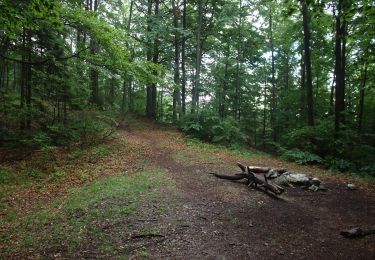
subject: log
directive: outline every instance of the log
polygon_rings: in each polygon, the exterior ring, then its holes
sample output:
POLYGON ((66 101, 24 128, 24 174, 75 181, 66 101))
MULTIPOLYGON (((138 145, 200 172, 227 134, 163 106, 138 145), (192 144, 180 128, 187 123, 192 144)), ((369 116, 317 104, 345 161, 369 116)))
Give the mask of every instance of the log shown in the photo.
POLYGON ((268 190, 274 193, 279 195, 279 194, 283 193, 284 189, 280 189, 278 185, 275 185, 268 182, 266 177, 264 181, 257 177, 254 173, 250 171, 250 167, 248 166, 245 168, 247 169, 248 177, 247 177, 249 180, 250 181, 249 186, 254 185, 256 188, 259 184, 259 186, 264 188, 267 192, 268 190))
POLYGON ((263 173, 263 175, 264 179, 262 179, 255 174, 255 173, 251 171, 251 167, 249 166, 245 166, 240 163, 237 163, 238 167, 242 170, 242 173, 238 173, 234 175, 223 175, 215 173, 209 173, 211 174, 218 178, 230 180, 236 180, 247 179, 248 181, 248 186, 254 186, 255 188, 262 187, 265 191, 269 191, 274 193, 274 194, 278 195, 284 192, 284 189, 278 185, 268 182, 267 173, 263 173))
POLYGON ((209 173, 211 174, 218 178, 222 179, 233 180, 240 180, 246 178, 247 178, 247 174, 242 173, 233 175, 225 175, 214 173, 209 173))
MULTIPOLYGON (((250 171, 257 174, 260 173, 268 173, 274 171, 272 172, 277 172, 279 174, 285 173, 287 170, 284 168, 273 168, 269 167, 251 166, 246 166, 249 167, 250 171)), ((241 169, 244 172, 246 172, 246 167, 240 163, 238 161, 237 164, 241 169)))
POLYGON ((348 230, 341 231, 340 234, 345 237, 348 238, 352 238, 361 237, 372 234, 375 234, 375 225, 367 228, 359 228, 359 227, 348 230))

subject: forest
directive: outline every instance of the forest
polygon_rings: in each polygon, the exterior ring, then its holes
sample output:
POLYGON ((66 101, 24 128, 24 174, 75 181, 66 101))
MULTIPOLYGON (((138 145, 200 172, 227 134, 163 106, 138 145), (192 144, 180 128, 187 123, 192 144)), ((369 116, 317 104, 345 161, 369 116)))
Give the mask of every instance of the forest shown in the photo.
POLYGON ((211 142, 234 147, 247 146, 279 155, 283 158, 303 164, 321 164, 335 170, 374 175, 375 165, 375 94, 374 90, 375 10, 373 1, 334 0, 330 1, 296 0, 275 1, 259 0, 170 0, 127 1, 117 0, 26 0, 1 0, 0 6, 0 146, 7 148, 21 147, 33 149, 47 149, 79 142, 89 144, 110 135, 119 114, 140 114, 158 121, 175 125, 190 136, 211 142))
POLYGON ((0 259, 375 259, 375 63, 375 2, 369 0, 42 0, 0 0, 0 259))

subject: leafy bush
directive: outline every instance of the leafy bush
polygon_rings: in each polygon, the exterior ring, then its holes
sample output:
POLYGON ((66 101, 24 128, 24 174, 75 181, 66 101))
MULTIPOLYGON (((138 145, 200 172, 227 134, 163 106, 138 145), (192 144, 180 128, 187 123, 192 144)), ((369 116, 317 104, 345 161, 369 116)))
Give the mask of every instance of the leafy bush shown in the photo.
POLYGON ((300 150, 307 151, 313 154, 317 154, 321 156, 324 156, 328 154, 333 154, 335 148, 334 131, 332 122, 325 120, 317 121, 316 126, 307 126, 293 130, 283 138, 282 143, 289 149, 293 149, 295 148, 300 150))
POLYGON ((298 149, 294 149, 292 150, 286 151, 281 157, 282 159, 295 162, 299 164, 306 164, 323 163, 324 161, 320 156, 308 152, 302 151, 298 149))
POLYGON ((92 111, 83 111, 74 113, 71 120, 70 124, 57 123, 48 127, 48 133, 51 138, 56 145, 67 145, 71 143, 79 143, 82 145, 92 145, 97 143, 101 141, 106 138, 111 137, 115 132, 114 128, 117 124, 110 118, 102 115, 98 112, 92 111))
POLYGON ((21 143, 25 144, 27 147, 39 149, 37 148, 46 148, 51 147, 53 142, 49 135, 48 134, 43 132, 38 132, 34 134, 33 134, 22 140, 21 139, 21 143))
POLYGON ((204 111, 197 115, 189 115, 185 118, 184 125, 182 130, 190 135, 190 136, 215 143, 226 144, 226 145, 230 144, 234 145, 246 141, 247 137, 240 129, 239 125, 235 120, 231 118, 221 119, 217 116, 210 112, 204 111))
POLYGON ((349 171, 349 170, 353 168, 353 164, 347 160, 334 158, 335 159, 330 160, 329 162, 330 166, 330 170, 338 171, 343 172, 349 171))

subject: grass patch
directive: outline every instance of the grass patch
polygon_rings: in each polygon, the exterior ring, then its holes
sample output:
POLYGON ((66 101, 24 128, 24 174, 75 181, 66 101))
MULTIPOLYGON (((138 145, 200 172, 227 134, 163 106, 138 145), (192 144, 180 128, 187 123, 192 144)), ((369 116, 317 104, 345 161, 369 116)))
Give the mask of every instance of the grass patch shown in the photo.
POLYGON ((259 156, 266 157, 271 157, 269 154, 249 148, 237 147, 238 146, 229 147, 221 145, 216 144, 212 144, 200 141, 200 140, 192 138, 188 138, 187 141, 187 146, 191 148, 193 152, 204 153, 208 153, 207 158, 204 158, 214 162, 218 160, 217 157, 215 161, 215 157, 211 155, 219 152, 226 152, 232 155, 233 156, 248 158, 261 157, 259 156))
MULTIPOLYGON (((21 243, 13 243, 14 237, 8 236, 2 237, 2 243, 7 245, 4 252, 10 255, 15 252, 34 252, 39 255, 46 257, 56 253, 61 253, 65 256, 72 256, 78 252, 77 248, 86 247, 88 242, 96 250, 101 251, 97 254, 104 253, 109 254, 117 250, 112 250, 111 241, 114 237, 104 231, 108 228, 116 223, 126 223, 126 218, 130 215, 135 214, 143 201, 152 199, 156 199, 159 195, 157 189, 165 180, 164 175, 164 171, 157 169, 156 170, 141 172, 133 175, 120 175, 104 178, 87 185, 72 189, 66 199, 57 199, 43 210, 29 215, 22 220, 12 231, 17 234, 18 239, 21 243)), ((126 232, 126 224, 122 229, 126 232)), ((11 213, 7 217, 12 218, 11 213)))

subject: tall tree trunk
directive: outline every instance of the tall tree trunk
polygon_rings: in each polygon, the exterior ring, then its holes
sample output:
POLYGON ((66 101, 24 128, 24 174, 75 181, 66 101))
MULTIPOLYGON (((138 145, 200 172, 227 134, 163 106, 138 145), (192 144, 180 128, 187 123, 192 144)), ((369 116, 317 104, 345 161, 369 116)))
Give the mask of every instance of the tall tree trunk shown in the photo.
POLYGON ((304 39, 304 56, 306 72, 306 79, 307 101, 307 123, 310 127, 314 125, 313 98, 312 75, 311 61, 310 42, 310 27, 309 29, 310 21, 308 6, 306 0, 302 0, 301 2, 302 6, 303 23, 304 39))
MULTIPOLYGON (((25 29, 23 29, 22 36, 22 55, 21 59, 22 59, 20 75, 20 106, 22 110, 23 110, 25 106, 26 86, 27 77, 26 76, 27 69, 26 62, 26 54, 27 50, 26 41, 26 33, 25 29)), ((25 117, 23 114, 21 117, 20 128, 24 130, 26 126, 25 121, 25 117)))
POLYGON ((242 0, 240 0, 239 3, 239 16, 238 31, 237 54, 236 75, 236 83, 235 94, 236 92, 235 101, 235 108, 234 112, 235 114, 234 116, 235 120, 240 121, 240 109, 241 89, 241 82, 240 69, 242 66, 241 49, 242 45, 241 43, 242 37, 241 33, 242 17, 242 12, 241 14, 242 8, 242 0))
MULTIPOLYGON (((147 94, 146 111, 146 115, 151 118, 156 119, 156 112, 157 112, 156 108, 157 98, 156 83, 150 83, 147 87, 147 94)), ((158 35, 156 35, 153 44, 148 46, 147 61, 153 60, 151 61, 156 64, 158 63, 159 55, 159 44, 158 35)), ((151 26, 150 21, 152 13, 152 0, 149 0, 148 3, 148 27, 147 29, 149 34, 151 31, 151 26)), ((158 16, 159 12, 159 0, 155 0, 155 11, 154 9, 155 16, 158 16)), ((156 75, 156 71, 152 72, 156 75)))
POLYGON ((303 120, 305 120, 305 118, 306 112, 305 114, 306 108, 306 68, 305 63, 304 52, 302 49, 302 45, 301 47, 301 62, 300 66, 301 72, 301 80, 300 85, 301 89, 300 104, 300 115, 303 120))
MULTIPOLYGON (((132 76, 127 74, 128 73, 124 73, 123 80, 124 80, 123 85, 122 95, 121 110, 122 113, 126 112, 126 108, 128 107, 128 109, 131 113, 132 109, 131 106, 131 102, 130 100, 132 96, 132 76), (127 103, 127 98, 129 98, 129 100, 127 103)), ((129 17, 127 23, 126 29, 129 34, 130 34, 131 25, 132 21, 134 2, 134 0, 131 0, 130 4, 129 17)), ((130 51, 131 55, 130 60, 133 61, 134 57, 134 55, 133 50, 130 51)), ((126 43, 127 48, 130 49, 130 47, 129 43, 126 43)))
POLYGON ((226 96, 228 81, 228 68, 229 50, 229 44, 228 44, 225 58, 224 77, 223 87, 222 88, 222 92, 220 95, 219 110, 219 114, 222 119, 225 117, 226 101, 226 96))
POLYGON ((32 89, 32 67, 31 63, 32 47, 32 39, 30 31, 27 35, 27 59, 28 61, 26 67, 26 93, 26 101, 27 111, 26 128, 31 129, 31 109, 32 89))
POLYGON ((127 101, 127 93, 128 83, 126 79, 124 78, 122 86, 122 94, 121 105, 120 110, 121 108, 121 113, 125 113, 127 109, 127 104, 126 99, 127 101))
MULTIPOLYGON (((97 69, 96 68, 92 68, 90 69, 91 89, 91 103, 99 106, 100 105, 99 94, 99 73, 97 69)), ((90 42, 90 50, 91 54, 95 55, 98 51, 98 47, 95 39, 91 35, 90 42)), ((92 0, 94 1, 90 1, 90 9, 96 12, 98 8, 99 0, 92 0)))
POLYGON ((201 63, 201 58, 202 54, 201 45, 201 34, 203 18, 203 11, 202 0, 198 0, 198 10, 197 19, 198 25, 197 23, 196 44, 196 50, 195 79, 195 83, 193 88, 192 99, 192 113, 198 112, 199 100, 200 77, 201 63))
MULTIPOLYGON (((182 106, 182 114, 185 115, 186 113, 186 66, 185 68, 186 62, 186 38, 184 35, 182 38, 182 44, 181 49, 182 47, 182 51, 181 55, 182 55, 181 59, 182 79, 182 84, 181 88, 182 94, 181 92, 182 106)), ((186 4, 186 0, 183 0, 183 16, 182 20, 183 26, 183 30, 186 31, 187 27, 187 19, 186 14, 187 16, 187 9, 186 11, 187 6, 186 4)))
POLYGON ((363 118, 364 108, 365 90, 366 83, 367 79, 367 73, 368 67, 366 63, 365 64, 364 71, 363 75, 362 82, 360 89, 359 105, 358 118, 358 132, 360 133, 362 130, 363 118))
POLYGON ((335 131, 337 135, 340 129, 340 124, 344 122, 344 118, 343 113, 345 109, 345 50, 346 50, 345 46, 346 40, 345 42, 346 22, 344 16, 343 0, 339 0, 337 7, 336 24, 335 49, 335 71, 336 77, 335 100, 335 131))
POLYGON ((173 93, 173 121, 178 122, 176 121, 181 120, 181 103, 180 82, 180 73, 179 69, 180 51, 180 38, 178 30, 179 27, 178 16, 179 11, 177 6, 176 5, 175 0, 172 0, 173 16, 174 26, 175 30, 174 41, 175 52, 174 61, 174 81, 175 87, 173 93))
POLYGON ((273 18, 272 14, 273 10, 272 9, 272 5, 270 6, 269 15, 269 27, 270 39, 271 59, 271 87, 272 85, 271 94, 271 107, 270 111, 271 116, 270 117, 272 133, 272 138, 275 142, 277 138, 276 121, 276 93, 275 72, 275 62, 274 53, 273 32, 273 18))
POLYGON ((263 113, 263 134, 262 138, 263 144, 263 149, 265 146, 266 130, 266 123, 267 115, 266 111, 267 101, 267 82, 265 82, 264 89, 264 96, 263 113))

